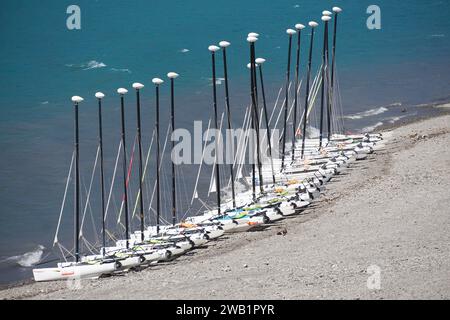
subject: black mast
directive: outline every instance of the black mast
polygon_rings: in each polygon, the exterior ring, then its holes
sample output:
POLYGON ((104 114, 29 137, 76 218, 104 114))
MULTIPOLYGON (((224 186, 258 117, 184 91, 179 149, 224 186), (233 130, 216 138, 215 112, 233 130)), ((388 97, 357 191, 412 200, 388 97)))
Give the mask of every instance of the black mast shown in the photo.
POLYGON ((305 157, 304 156, 305 143, 307 118, 309 103, 308 103, 310 91, 310 85, 311 69, 312 59, 313 49, 314 33, 315 27, 319 26, 316 22, 312 21, 308 23, 311 28, 311 37, 309 55, 308 63, 307 76, 306 89, 305 100, 305 104, 303 120, 302 146, 301 154, 301 158, 305 157))
POLYGON ((273 184, 276 184, 275 174, 273 170, 272 146, 271 143, 271 132, 269 124, 268 112, 267 110, 265 93, 263 77, 262 65, 267 61, 263 58, 257 58, 255 61, 258 65, 260 77, 262 95, 263 105, 265 120, 266 128, 266 132, 268 143, 270 162, 271 160, 272 176, 272 180, 273 184))
POLYGON ((74 213, 75 231, 74 235, 75 249, 75 261, 78 262, 80 261, 80 249, 79 245, 80 223, 79 219, 80 217, 80 191, 79 158, 79 125, 78 106, 83 100, 84 98, 77 96, 72 97, 72 102, 74 102, 74 131, 75 164, 75 208, 74 213))
POLYGON ((334 100, 334 88, 335 66, 335 53, 337 37, 337 29, 338 15, 342 10, 341 8, 337 7, 333 7, 334 17, 334 28, 332 54, 331 80, 330 86, 331 96, 331 100, 329 97, 328 108, 328 141, 330 140, 331 136, 331 127, 332 107, 332 103, 334 100))
POLYGON ((294 103, 293 120, 293 125, 292 148, 292 162, 294 161, 295 157, 296 132, 297 123, 298 103, 298 98, 299 76, 300 53, 301 45, 301 30, 305 28, 305 26, 301 24, 296 24, 295 27, 297 30, 297 43, 296 60, 295 83, 294 103))
POLYGON ((125 124, 124 98, 124 95, 129 91, 123 88, 120 88, 116 91, 119 93, 121 102, 121 137, 123 150, 122 155, 123 153, 123 183, 124 193, 125 225, 126 248, 129 248, 129 228, 128 205, 127 182, 127 166, 126 147, 125 124))
MULTIPOLYGON (((253 201, 256 201, 256 168, 254 159, 254 150, 251 150, 252 154, 251 160, 252 174, 252 197, 253 201)), ((247 66, 250 71, 250 80, 251 94, 253 97, 253 81, 252 64, 250 63, 249 62, 247 66)), ((251 126, 252 132, 255 132, 253 103, 252 99, 252 104, 250 108, 251 120, 251 126)), ((250 52, 250 56, 251 58, 251 54, 250 52)), ((251 53, 251 48, 250 51, 251 53)))
MULTIPOLYGON (((231 118, 230 101, 229 97, 228 74, 227 67, 226 48, 231 44, 226 41, 221 41, 219 44, 222 49, 223 55, 224 74, 225 84, 225 95, 227 115, 228 124, 228 128, 230 135, 230 140, 232 139, 231 132, 232 127, 231 122, 231 118)), ((230 171, 231 187, 232 195, 233 207, 236 207, 235 191, 234 178, 234 166, 233 161, 230 165, 230 171)), ((234 155, 234 148, 232 153, 234 155)), ((232 141, 229 142, 233 145, 232 141)))
POLYGON ((142 158, 142 151, 141 132, 141 128, 140 95, 140 90, 145 86, 140 83, 134 83, 132 87, 136 89, 137 113, 137 129, 138 143, 139 165, 139 192, 140 196, 139 198, 140 212, 139 217, 140 215, 140 223, 141 241, 144 241, 144 213, 143 196, 142 181, 143 177, 142 158))
POLYGON ((106 240, 105 225, 105 199, 104 176, 104 168, 103 145, 102 122, 102 100, 105 96, 102 92, 98 92, 94 95, 98 100, 98 109, 99 131, 99 137, 100 159, 100 175, 101 193, 102 215, 102 255, 105 255, 106 240))
MULTIPOLYGON (((171 82, 171 117, 172 139, 172 149, 173 151, 175 145, 175 141, 173 139, 175 127, 175 119, 174 96, 174 79, 178 77, 179 76, 177 73, 173 72, 169 72, 167 75, 171 82)), ((172 224, 175 225, 176 223, 177 218, 176 207, 176 180, 175 165, 174 160, 176 159, 172 159, 171 169, 172 171, 172 224)))
MULTIPOLYGON (((250 88, 252 104, 251 105, 251 111, 250 109, 252 119, 251 120, 251 124, 252 132, 256 133, 255 128, 255 102, 254 79, 254 75, 253 68, 256 68, 253 56, 253 44, 257 41, 257 37, 249 35, 247 39, 250 45, 250 62, 248 66, 250 71, 250 88)), ((252 171, 252 195, 253 201, 256 201, 256 168, 254 158, 254 153, 251 149, 252 153, 251 161, 252 171)), ((252 145, 255 143, 252 141, 252 145)))
MULTIPOLYGON (((324 40, 323 44, 322 65, 322 77, 321 96, 321 100, 320 123, 320 131, 319 148, 322 148, 323 132, 324 104, 325 106, 325 89, 328 84, 326 80, 327 80, 328 67, 327 62, 328 64, 327 57, 328 31, 328 21, 332 18, 324 14, 322 17, 322 21, 324 21, 324 40)), ((330 117, 329 108, 327 108, 328 112, 328 126, 330 123, 330 117)), ((328 107, 328 102, 327 105, 328 107)))
MULTIPOLYGON (((216 51, 220 50, 220 48, 216 46, 212 45, 207 48, 211 52, 212 60, 212 74, 213 96, 214 120, 216 132, 219 130, 218 125, 217 101, 216 80, 215 56, 216 51)), ((215 169, 215 180, 216 186, 217 200, 218 214, 221 215, 221 196, 220 191, 221 193, 220 187, 219 156, 218 158, 219 151, 218 138, 216 135, 215 144, 215 156, 216 160, 215 169)))
POLYGON ((256 133, 257 155, 257 163, 258 167, 259 179, 260 193, 264 193, 264 187, 262 169, 261 156, 260 143, 259 124, 258 101, 257 86, 256 69, 255 56, 256 58, 255 49, 255 43, 258 39, 255 37, 256 41, 250 41, 250 62, 251 80, 252 92, 253 118, 255 133, 256 133))
POLYGON ((291 29, 287 29, 286 33, 287 33, 289 38, 288 53, 287 67, 286 74, 285 97, 285 106, 284 119, 282 147, 282 155, 281 172, 284 168, 285 154, 286 136, 287 122, 289 103, 289 93, 290 73, 291 55, 292 41, 292 37, 296 32, 295 30, 291 29))
POLYGON ((156 177, 157 199, 157 207, 156 211, 157 215, 157 219, 156 223, 157 229, 157 234, 159 234, 160 228, 160 210, 161 202, 160 204, 161 199, 160 192, 160 140, 159 133, 160 135, 159 128, 159 87, 164 81, 158 78, 153 78, 152 81, 155 85, 156 95, 156 118, 155 122, 156 130, 156 144, 157 148, 156 157, 156 177))

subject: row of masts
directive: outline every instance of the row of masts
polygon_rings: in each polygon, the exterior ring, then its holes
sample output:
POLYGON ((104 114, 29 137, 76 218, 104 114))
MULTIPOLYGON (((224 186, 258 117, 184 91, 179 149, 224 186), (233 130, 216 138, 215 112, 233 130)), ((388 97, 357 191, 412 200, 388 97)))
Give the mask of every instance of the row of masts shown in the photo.
MULTIPOLYGON (((250 46, 250 62, 248 66, 250 70, 251 119, 250 123, 256 137, 256 151, 257 159, 256 164, 252 161, 252 191, 253 199, 256 200, 256 170, 258 173, 260 194, 264 194, 264 184, 262 172, 260 134, 258 96, 256 68, 259 67, 260 78, 262 93, 263 109, 268 145, 268 151, 271 164, 273 185, 277 183, 273 165, 270 127, 269 122, 266 103, 262 70, 262 65, 266 60, 262 58, 256 59, 255 47, 259 34, 253 32, 248 34, 247 41, 250 46)), ((324 23, 324 33, 323 40, 321 97, 319 149, 323 147, 325 108, 326 103, 327 123, 327 142, 331 139, 332 102, 335 64, 335 53, 337 34, 337 16, 343 10, 334 6, 334 26, 331 73, 331 81, 329 67, 329 22, 332 18, 333 12, 323 10, 321 19, 324 23)), ((287 124, 289 109, 289 93, 291 69, 291 56, 293 35, 297 34, 297 42, 294 89, 294 108, 293 113, 291 161, 294 162, 297 138, 298 93, 300 84, 300 69, 301 31, 306 27, 302 24, 296 24, 295 29, 287 29, 288 39, 288 51, 285 88, 284 121, 282 138, 281 165, 281 173, 285 168, 287 129, 287 124)), ((301 160, 305 155, 305 144, 308 113, 310 109, 311 79, 314 42, 315 29, 319 24, 311 20, 308 24, 311 29, 309 52, 306 75, 306 88, 302 130, 301 160)), ((212 44, 209 48, 212 58, 212 77, 214 120, 215 129, 219 130, 218 123, 216 77, 216 64, 215 55, 220 48, 212 44)), ((226 59, 226 49, 231 43, 223 41, 218 44, 222 47, 225 81, 225 96, 228 125, 231 130, 231 118, 228 87, 228 77, 226 59)), ((221 214, 220 170, 218 155, 219 146, 216 138, 215 188, 216 192, 218 213, 221 214)), ((234 165, 230 163, 231 190, 233 207, 236 206, 234 179, 234 165)))
MULTIPOLYGON (((277 183, 273 165, 271 138, 271 133, 265 95, 262 66, 266 60, 262 58, 256 58, 256 50, 255 45, 258 40, 259 35, 253 32, 248 34, 249 52, 250 87, 251 105, 250 109, 251 127, 256 134, 256 149, 257 161, 252 163, 252 194, 255 201, 257 197, 256 175, 258 171, 259 187, 259 193, 264 194, 264 184, 262 170, 260 134, 260 117, 264 118, 268 143, 268 151, 271 163, 273 185, 277 183), (262 108, 263 116, 259 114, 259 107, 257 69, 259 67, 259 77, 262 93, 262 108)), ((328 26, 332 13, 324 10, 322 19, 324 23, 324 41, 322 59, 322 78, 320 132, 320 147, 322 147, 324 112, 326 102, 328 142, 331 137, 331 124, 336 42, 337 24, 337 18, 341 9, 334 7, 334 29, 332 53, 331 81, 329 67, 328 26)), ((297 33, 297 42, 294 89, 294 101, 292 143, 292 162, 296 161, 295 157, 297 129, 298 95, 300 74, 301 31, 306 27, 301 24, 296 24, 295 29, 288 29, 288 54, 286 76, 281 171, 285 168, 287 126, 291 62, 292 38, 297 33)), ((212 45, 208 47, 212 58, 212 74, 214 129, 219 130, 216 79, 216 52, 222 50, 225 87, 225 99, 228 129, 232 130, 232 123, 226 50, 231 44, 226 41, 221 41, 218 46, 212 45)), ((120 98, 122 163, 123 175, 123 196, 124 218, 126 247, 129 248, 130 231, 128 185, 129 170, 126 152, 125 103, 125 96, 129 91, 124 88, 119 88, 117 92, 120 98)), ((74 95, 75 129, 74 153, 75 165, 75 204, 74 208, 75 226, 75 256, 76 262, 80 262, 80 201, 79 142, 79 121, 78 110, 83 98, 74 95)), ((144 215, 143 173, 141 119, 141 106, 140 91, 145 87, 140 82, 132 85, 136 92, 137 134, 139 177, 139 213, 141 241, 144 241, 145 220, 144 215)), ((152 81, 155 86, 156 99, 155 104, 156 118, 155 122, 156 142, 156 222, 157 234, 160 230, 161 207, 160 172, 161 155, 159 122, 160 118, 160 86, 165 81, 155 77, 152 81)), ((103 256, 105 253, 106 241, 105 218, 106 220, 102 119, 102 102, 105 95, 98 91, 95 95, 98 101, 98 114, 101 198, 102 220, 102 238, 103 256)), ((310 90, 311 70, 315 28, 319 25, 312 20, 309 24, 311 28, 311 35, 307 68, 305 102, 303 118, 301 158, 304 157, 305 142, 310 90)), ((219 141, 215 138, 216 148, 215 178, 218 214, 221 215, 220 168, 218 159, 219 141)), ((173 135, 175 127, 175 115, 174 80, 179 76, 174 71, 167 74, 170 81, 170 89, 171 105, 170 124, 173 135)), ((172 225, 177 223, 176 197, 176 177, 174 160, 171 165, 172 181, 172 225)), ((235 171, 233 162, 229 167, 231 182, 231 192, 233 207, 236 207, 235 171)), ((176 144, 172 138, 172 150, 176 144)))
MULTIPOLYGON (((124 88, 119 88, 117 92, 120 98, 121 130, 122 166, 123 172, 123 200, 126 247, 129 248, 130 229, 128 184, 129 170, 127 159, 126 146, 125 105, 125 96, 129 91, 124 88)), ((74 103, 75 119, 75 140, 74 144, 75 160, 75 204, 74 208, 75 226, 75 260, 79 263, 80 257, 80 195, 79 148, 79 117, 78 113, 79 105, 85 99, 75 95, 72 99, 74 103)), ((138 193, 140 229, 141 241, 144 241, 145 220, 144 215, 143 172, 142 145, 141 120, 141 107, 140 90, 144 88, 144 85, 140 83, 133 83, 132 87, 136 90, 136 97, 137 131, 138 156, 139 178, 139 189, 138 193)), ((98 101, 98 123, 99 133, 98 137, 100 160, 100 177, 101 199, 102 221, 102 254, 105 255, 106 241, 106 229, 105 222, 106 218, 105 195, 104 163, 103 150, 103 142, 102 103, 105 96, 101 91, 94 94, 98 101)), ((160 182, 160 174, 159 170, 161 159, 159 136, 160 132, 159 118, 160 100, 159 93, 160 85, 165 81, 155 77, 152 81, 155 86, 156 94, 156 119, 155 123, 156 141, 156 187, 157 191, 156 202, 156 215, 157 231, 159 234, 161 205, 160 182)), ((174 72, 169 72, 167 75, 171 83, 171 128, 173 133, 175 126, 175 120, 174 81, 179 75, 174 72)), ((176 224, 176 178, 174 164, 172 161, 172 223, 176 224)))

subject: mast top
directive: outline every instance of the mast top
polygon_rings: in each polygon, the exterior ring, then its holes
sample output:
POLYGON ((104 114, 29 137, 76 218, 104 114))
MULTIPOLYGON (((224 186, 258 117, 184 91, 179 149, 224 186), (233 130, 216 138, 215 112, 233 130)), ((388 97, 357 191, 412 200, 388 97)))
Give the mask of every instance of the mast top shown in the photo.
POLYGON ((219 41, 219 46, 223 48, 225 48, 231 45, 231 43, 227 41, 221 41, 220 43, 219 41))
POLYGON ((342 9, 339 7, 334 7, 332 8, 333 12, 338 13, 342 12, 342 9))
POLYGON ((95 92, 95 97, 99 99, 101 99, 105 97, 105 96, 106 95, 101 92, 97 92, 96 94, 95 92))
POLYGON ((259 36, 259 34, 254 32, 250 32, 248 35, 248 37, 254 37, 258 38, 259 36))
POLYGON ((333 13, 327 10, 326 10, 322 12, 322 15, 327 16, 331 16, 332 14, 333 13))
POLYGON ((140 83, 134 83, 133 82, 132 87, 137 90, 144 88, 144 85, 140 83))
POLYGON ((311 21, 308 23, 311 28, 314 28, 318 26, 318 23, 314 21, 311 21))
POLYGON ((296 31, 292 29, 287 29, 286 32, 289 36, 291 36, 297 33, 296 32, 296 31))
POLYGON ((295 27, 297 30, 301 30, 305 28, 305 26, 304 25, 299 23, 300 24, 296 24, 295 27))
POLYGON ((84 99, 82 97, 78 96, 74 96, 71 98, 72 102, 79 103, 83 101, 84 99))
POLYGON ((158 78, 153 78, 152 80, 153 84, 157 85, 157 86, 163 83, 164 81, 162 79, 158 78))
POLYGON ((264 63, 265 61, 266 63, 266 59, 262 58, 258 58, 254 60, 256 61, 255 62, 260 65, 264 63))
POLYGON ((214 45, 210 45, 208 48, 208 50, 212 52, 216 52, 217 51, 221 49, 219 47, 214 45))
POLYGON ((331 18, 332 17, 326 15, 322 16, 321 20, 325 22, 327 22, 331 20, 331 18))
POLYGON ((117 93, 121 95, 124 95, 128 93, 128 90, 124 88, 119 88, 118 90, 117 88, 117 93))
POLYGON ((247 39, 248 42, 253 43, 257 41, 259 39, 257 37, 249 36, 247 39))
POLYGON ((174 72, 169 72, 167 75, 168 78, 173 79, 174 79, 176 78, 180 75, 174 72))

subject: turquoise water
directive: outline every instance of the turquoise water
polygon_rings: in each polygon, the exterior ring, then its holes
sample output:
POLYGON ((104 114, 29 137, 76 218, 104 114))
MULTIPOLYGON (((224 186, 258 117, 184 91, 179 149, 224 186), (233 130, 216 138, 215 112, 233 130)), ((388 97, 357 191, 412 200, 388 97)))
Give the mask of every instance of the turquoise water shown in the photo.
MULTIPOLYGON (((248 46, 245 40, 247 33, 253 31, 261 34, 257 47, 257 55, 266 58, 265 72, 268 100, 273 102, 283 82, 287 43, 285 29, 314 19, 319 22, 321 11, 339 4, 344 10, 340 18, 338 45, 338 67, 341 91, 347 128, 353 130, 392 120, 405 108, 410 116, 422 112, 416 105, 449 98, 450 10, 446 1, 410 1, 380 0, 376 2, 381 7, 382 29, 370 31, 366 26, 366 10, 372 1, 238 1, 234 0, 220 1, 191 0, 187 1, 76 1, 81 9, 81 30, 71 31, 66 28, 66 8, 74 2, 54 1, 7 0, 2 2, 0 38, 2 45, 0 53, 1 86, 0 105, 0 283, 6 283, 29 277, 31 269, 17 265, 20 255, 35 250, 40 244, 50 249, 72 150, 72 113, 70 97, 76 94, 85 98, 81 111, 81 129, 84 175, 87 184, 95 155, 96 133, 96 114, 94 93, 99 90, 105 92, 105 140, 110 143, 106 151, 107 173, 110 178, 119 136, 118 100, 115 91, 120 86, 130 88, 136 80, 147 85, 143 92, 143 114, 144 146, 148 147, 154 119, 153 98, 150 79, 157 76, 163 78, 168 71, 177 71, 181 76, 177 81, 177 126, 191 128, 193 120, 207 120, 211 114, 210 57, 207 47, 224 39, 232 42, 228 52, 232 105, 237 125, 248 100, 248 46), (386 106, 388 111, 358 119, 354 114, 386 106)), ((127 101, 130 111, 127 122, 131 147, 135 128, 134 95, 129 95, 127 101)), ((168 119, 167 87, 162 87, 162 116, 164 129, 168 119)), ((320 58, 321 29, 319 27, 314 64, 316 69, 320 58)), ((70 239, 70 216, 68 219, 61 240, 70 239)), ((197 168, 187 168, 186 178, 190 184, 197 168)), ((303 48, 302 68, 305 69, 306 55, 303 48)), ((219 85, 219 101, 223 101, 222 89, 219 85)), ((309 38, 305 33, 304 48, 309 38)))

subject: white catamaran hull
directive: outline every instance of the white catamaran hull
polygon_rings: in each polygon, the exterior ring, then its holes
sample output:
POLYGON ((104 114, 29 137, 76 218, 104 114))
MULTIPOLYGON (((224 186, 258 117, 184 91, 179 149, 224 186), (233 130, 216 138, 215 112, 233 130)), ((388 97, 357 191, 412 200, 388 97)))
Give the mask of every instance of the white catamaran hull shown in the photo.
POLYGON ((43 268, 39 269, 33 269, 34 280, 38 282, 45 281, 65 280, 72 279, 94 279, 106 274, 112 274, 116 269, 116 265, 114 262, 109 263, 88 265, 90 264, 83 264, 64 267, 43 268))
POLYGON ((229 233, 245 232, 247 231, 256 226, 256 225, 251 224, 248 219, 240 219, 234 221, 238 221, 238 223, 228 223, 228 225, 232 225, 233 226, 229 228, 224 232, 229 233), (239 221, 239 220, 242 220, 243 221, 239 221))

